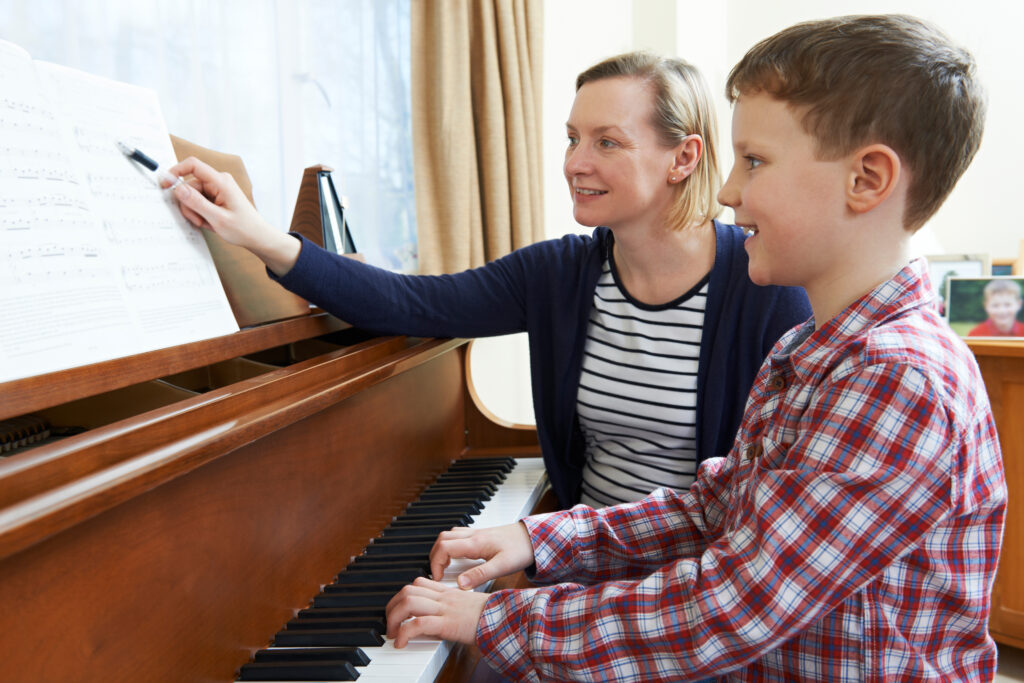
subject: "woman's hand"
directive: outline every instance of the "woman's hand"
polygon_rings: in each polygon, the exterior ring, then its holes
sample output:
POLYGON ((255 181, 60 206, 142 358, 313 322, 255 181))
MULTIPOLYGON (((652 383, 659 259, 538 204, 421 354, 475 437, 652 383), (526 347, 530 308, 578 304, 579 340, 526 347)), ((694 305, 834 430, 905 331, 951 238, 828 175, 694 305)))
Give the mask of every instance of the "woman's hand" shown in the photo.
POLYGON ((486 593, 459 590, 422 577, 405 587, 387 604, 387 636, 395 640, 395 648, 403 648, 410 640, 420 637, 433 637, 466 644, 475 644, 476 629, 488 597, 486 593))
POLYGON ((453 558, 485 559, 487 561, 463 572, 458 578, 458 586, 463 589, 472 589, 486 582, 527 568, 534 563, 532 543, 525 525, 519 522, 513 524, 477 530, 461 527, 443 532, 439 535, 430 553, 430 565, 432 576, 439 580, 453 558))
POLYGON ((195 226, 212 230, 227 242, 248 249, 265 262, 270 269, 280 276, 288 272, 297 260, 302 244, 292 237, 276 229, 263 219, 230 174, 217 171, 193 156, 167 169, 173 175, 186 177, 186 181, 173 190, 183 216, 195 226))

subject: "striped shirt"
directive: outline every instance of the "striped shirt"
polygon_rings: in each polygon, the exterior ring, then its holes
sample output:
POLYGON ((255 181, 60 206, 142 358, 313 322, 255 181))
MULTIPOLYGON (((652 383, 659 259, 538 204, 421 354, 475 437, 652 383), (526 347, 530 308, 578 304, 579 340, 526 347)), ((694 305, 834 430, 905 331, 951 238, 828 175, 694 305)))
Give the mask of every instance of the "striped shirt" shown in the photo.
POLYGON ((753 385, 740 431, 728 457, 705 460, 693 486, 681 494, 663 488, 641 502, 596 510, 583 506, 526 520, 535 556, 537 582, 574 581, 530 590, 497 592, 487 599, 476 640, 491 665, 517 680, 678 681, 718 674, 728 681, 866 681, 991 681, 995 675, 996 647, 987 629, 1007 502, 1007 489, 994 422, 982 378, 972 354, 937 313, 924 260, 917 260, 815 331, 811 321, 780 338, 753 385))
POLYGON ((634 300, 620 283, 612 261, 605 261, 595 292, 585 343, 581 377, 577 397, 577 410, 586 445, 581 502, 595 507, 639 500, 661 486, 684 491, 693 482, 696 471, 696 391, 698 363, 709 276, 677 299, 655 307, 634 300))

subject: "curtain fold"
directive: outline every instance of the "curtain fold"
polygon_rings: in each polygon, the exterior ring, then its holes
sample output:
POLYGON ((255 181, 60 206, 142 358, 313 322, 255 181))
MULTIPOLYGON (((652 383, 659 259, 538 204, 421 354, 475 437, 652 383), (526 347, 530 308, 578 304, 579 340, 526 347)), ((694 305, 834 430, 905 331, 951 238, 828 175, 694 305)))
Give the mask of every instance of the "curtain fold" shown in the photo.
POLYGON ((420 273, 447 273, 481 265, 544 237, 541 159, 541 109, 542 3, 538 0, 413 0, 411 8, 411 83, 414 179, 417 214, 420 273))

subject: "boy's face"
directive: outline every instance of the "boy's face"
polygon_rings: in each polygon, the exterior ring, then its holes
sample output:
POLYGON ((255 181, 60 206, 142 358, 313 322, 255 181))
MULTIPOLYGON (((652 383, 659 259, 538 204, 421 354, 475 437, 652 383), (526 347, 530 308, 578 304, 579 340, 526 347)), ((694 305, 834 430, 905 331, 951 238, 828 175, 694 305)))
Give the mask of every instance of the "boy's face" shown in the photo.
POLYGON ((812 296, 815 288, 827 288, 830 281, 836 277, 850 232, 839 230, 845 211, 845 185, 848 175, 845 161, 822 161, 815 158, 815 140, 803 130, 798 117, 787 104, 764 93, 741 95, 734 103, 732 133, 735 163, 719 195, 719 202, 735 210, 736 224, 753 231, 744 244, 749 256, 749 276, 758 285, 791 285, 805 287, 812 296))
POLYGON ((1022 305, 1022 299, 1009 292, 997 292, 990 295, 985 302, 984 306, 986 313, 1000 331, 1008 332, 1012 329, 1016 316, 1022 305))

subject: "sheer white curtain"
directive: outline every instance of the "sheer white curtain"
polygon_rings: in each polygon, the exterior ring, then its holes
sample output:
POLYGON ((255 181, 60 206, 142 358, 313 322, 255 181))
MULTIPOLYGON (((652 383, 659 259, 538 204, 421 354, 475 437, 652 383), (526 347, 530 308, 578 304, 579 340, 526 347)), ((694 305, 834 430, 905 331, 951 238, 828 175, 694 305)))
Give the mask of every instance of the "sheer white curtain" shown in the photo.
POLYGON ((357 246, 373 264, 410 272, 417 268, 409 91, 409 0, 5 0, 0 0, 0 38, 20 45, 34 57, 157 90, 170 132, 204 146, 241 156, 252 179, 256 204, 267 218, 284 229, 288 228, 303 168, 320 162, 333 168, 338 190, 348 198, 348 216, 357 246))

